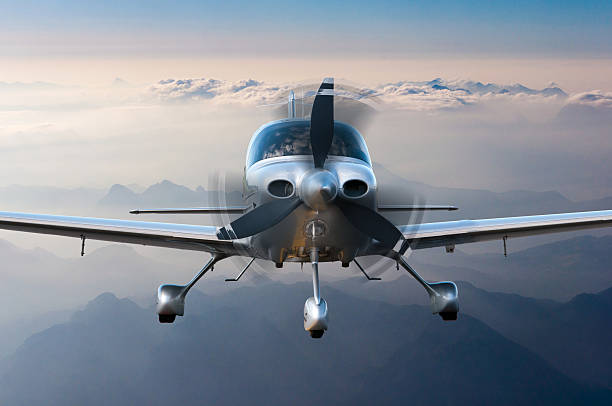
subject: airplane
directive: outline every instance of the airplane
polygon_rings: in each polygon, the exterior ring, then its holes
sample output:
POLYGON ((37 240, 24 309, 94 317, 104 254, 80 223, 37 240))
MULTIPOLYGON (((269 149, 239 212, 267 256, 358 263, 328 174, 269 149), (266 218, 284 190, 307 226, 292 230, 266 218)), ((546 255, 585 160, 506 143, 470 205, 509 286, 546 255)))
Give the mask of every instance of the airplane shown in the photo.
POLYGON ((243 215, 223 227, 9 212, 0 212, 0 229, 81 238, 81 255, 87 239, 210 252, 211 258, 190 282, 183 285, 165 284, 158 287, 156 312, 161 323, 171 323, 184 314, 185 300, 190 289, 221 260, 236 256, 251 258, 239 275, 227 281, 238 281, 255 259, 271 261, 279 268, 285 263, 311 263, 313 295, 306 300, 303 313, 304 329, 314 338, 321 338, 328 327, 328 305, 321 296, 319 281, 319 262, 338 262, 345 268, 353 261, 368 279, 372 279, 358 261, 359 257, 376 255, 390 258, 411 275, 428 293, 432 312, 447 321, 456 320, 459 307, 457 286, 452 281, 429 282, 422 278, 406 260, 409 250, 444 246, 451 253, 456 245, 491 240, 505 240, 509 238, 612 226, 612 210, 396 225, 385 218, 381 213, 393 211, 457 210, 455 206, 400 205, 384 206, 377 203, 377 182, 364 138, 354 126, 334 120, 334 80, 326 77, 316 92, 309 120, 296 115, 296 99, 292 92, 289 98, 287 118, 266 123, 253 134, 247 150, 243 181, 244 206, 154 209, 132 210, 133 214, 158 213, 230 213, 243 215))

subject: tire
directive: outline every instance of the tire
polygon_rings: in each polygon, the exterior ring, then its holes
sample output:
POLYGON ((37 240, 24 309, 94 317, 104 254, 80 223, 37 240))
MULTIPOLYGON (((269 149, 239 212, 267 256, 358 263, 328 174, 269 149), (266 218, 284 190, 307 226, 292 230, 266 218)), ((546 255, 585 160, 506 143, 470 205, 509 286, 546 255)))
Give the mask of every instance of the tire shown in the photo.
POLYGON ((324 330, 311 330, 310 333, 311 338, 313 338, 318 339, 322 337, 324 333, 324 330))
POLYGON ((445 321, 453 321, 457 320, 457 312, 440 312, 439 314, 441 318, 445 321))
POLYGON ((176 317, 176 315, 173 315, 159 314, 159 322, 162 323, 172 323, 175 321, 176 317))

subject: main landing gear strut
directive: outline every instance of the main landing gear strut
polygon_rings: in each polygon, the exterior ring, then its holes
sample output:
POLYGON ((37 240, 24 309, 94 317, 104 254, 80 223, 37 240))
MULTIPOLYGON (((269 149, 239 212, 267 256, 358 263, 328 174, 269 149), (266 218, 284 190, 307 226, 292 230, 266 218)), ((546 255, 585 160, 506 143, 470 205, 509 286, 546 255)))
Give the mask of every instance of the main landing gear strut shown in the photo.
POLYGON ((430 283, 426 281, 409 265, 404 256, 399 253, 395 252, 389 257, 397 261, 397 264, 403 268, 424 287, 429 295, 431 309, 433 314, 439 314, 444 321, 457 320, 457 314, 459 310, 458 299, 458 289, 454 282, 449 281, 430 283))
POLYGON ((160 323, 173 323, 177 316, 184 316, 185 299, 188 292, 206 272, 213 269, 215 264, 228 256, 222 254, 214 254, 213 256, 199 272, 194 277, 187 285, 176 285, 166 284, 162 285, 158 288, 157 309, 160 323))

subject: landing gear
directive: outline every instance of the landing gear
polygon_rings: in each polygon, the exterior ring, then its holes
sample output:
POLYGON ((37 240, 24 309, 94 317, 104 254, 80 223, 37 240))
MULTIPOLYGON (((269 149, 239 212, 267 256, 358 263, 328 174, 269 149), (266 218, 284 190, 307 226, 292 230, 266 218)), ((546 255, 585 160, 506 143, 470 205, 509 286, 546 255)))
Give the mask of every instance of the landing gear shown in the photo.
POLYGON ((175 321, 176 317, 175 313, 170 315, 166 314, 160 314, 158 316, 159 318, 159 322, 162 323, 172 323, 175 321))
POLYGON ((403 256, 396 252, 393 259, 421 284, 425 288, 429 295, 431 309, 433 314, 439 314, 442 319, 446 321, 450 321, 457 320, 457 314, 459 310, 458 297, 458 290, 456 284, 450 281, 430 283, 426 282, 407 262, 403 256))
POLYGON ((452 321, 457 320, 457 312, 440 312, 439 314, 441 318, 445 321, 452 321))
POLYGON ((312 330, 308 333, 310 333, 311 338, 315 338, 317 339, 322 337, 324 333, 324 330, 312 330))
POLYGON ((162 285, 158 288, 157 309, 156 308, 160 323, 173 323, 177 316, 184 316, 185 299, 188 292, 206 272, 212 269, 216 263, 227 256, 223 254, 215 254, 192 280, 187 285, 170 285, 168 284, 162 285))
POLYGON ((314 248, 311 252, 311 260, 313 271, 313 292, 314 296, 307 299, 304 308, 304 329, 309 332, 312 338, 321 338, 328 326, 328 318, 327 305, 324 299, 320 298, 319 279, 318 269, 319 251, 314 248))

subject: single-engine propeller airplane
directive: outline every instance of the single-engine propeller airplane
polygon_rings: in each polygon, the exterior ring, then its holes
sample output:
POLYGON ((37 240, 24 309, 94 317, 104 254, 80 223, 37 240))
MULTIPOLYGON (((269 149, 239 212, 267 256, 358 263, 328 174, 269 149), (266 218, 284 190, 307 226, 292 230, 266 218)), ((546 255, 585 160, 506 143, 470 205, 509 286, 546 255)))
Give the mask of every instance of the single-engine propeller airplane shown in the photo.
POLYGON ((232 256, 242 256, 252 258, 235 280, 239 279, 256 258, 271 261, 279 268, 286 262, 312 263, 313 296, 307 299, 304 308, 304 328, 315 338, 320 338, 328 328, 328 306, 320 294, 318 266, 320 262, 340 262, 345 268, 353 261, 367 277, 372 280, 357 261, 358 257, 376 255, 391 258, 421 284, 429 295, 432 313, 440 315, 443 320, 456 320, 459 309, 457 287, 452 281, 427 282, 406 261, 407 250, 437 247, 453 250, 455 245, 497 239, 506 242, 506 238, 601 227, 612 225, 612 210, 473 220, 437 222, 396 226, 380 214, 385 211, 456 210, 454 206, 401 205, 379 206, 377 200, 377 184, 364 138, 354 127, 334 119, 334 79, 326 78, 315 94, 310 120, 296 117, 293 92, 289 99, 288 118, 267 123, 257 130, 252 137, 247 151, 243 190, 244 206, 135 210, 131 213, 241 213, 241 217, 222 227, 7 212, 0 212, 0 229, 66 236, 80 238, 84 247, 85 239, 119 242, 208 252, 213 256, 189 283, 182 285, 163 284, 158 290, 157 312, 161 323, 173 323, 177 315, 183 317, 186 294, 217 262, 232 256))

